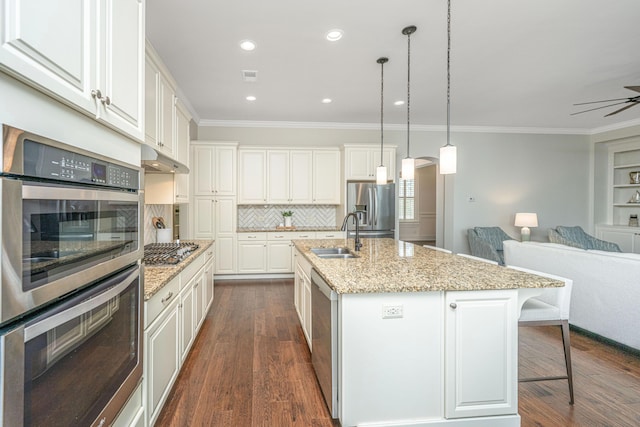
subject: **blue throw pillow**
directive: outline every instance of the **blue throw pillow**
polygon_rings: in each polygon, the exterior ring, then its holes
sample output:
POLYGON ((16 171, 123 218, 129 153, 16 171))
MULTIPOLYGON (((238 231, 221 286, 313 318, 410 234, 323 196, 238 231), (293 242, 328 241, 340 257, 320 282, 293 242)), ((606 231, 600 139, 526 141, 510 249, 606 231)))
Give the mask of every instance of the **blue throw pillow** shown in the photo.
POLYGON ((500 227, 474 227, 477 234, 481 239, 487 241, 495 249, 499 251, 503 251, 503 246, 502 242, 505 240, 512 240, 512 238, 505 233, 500 227))

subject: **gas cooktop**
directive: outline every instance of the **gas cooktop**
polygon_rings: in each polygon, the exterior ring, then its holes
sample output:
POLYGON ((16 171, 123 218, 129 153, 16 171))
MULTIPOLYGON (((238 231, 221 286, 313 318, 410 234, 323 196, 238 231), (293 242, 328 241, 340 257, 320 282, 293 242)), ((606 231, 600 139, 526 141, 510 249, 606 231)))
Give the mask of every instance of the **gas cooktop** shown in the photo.
POLYGON ((179 243, 157 243, 145 245, 144 250, 144 256, 143 260, 146 266, 170 266, 178 264, 187 257, 194 251, 199 248, 199 245, 191 242, 181 242, 179 243))

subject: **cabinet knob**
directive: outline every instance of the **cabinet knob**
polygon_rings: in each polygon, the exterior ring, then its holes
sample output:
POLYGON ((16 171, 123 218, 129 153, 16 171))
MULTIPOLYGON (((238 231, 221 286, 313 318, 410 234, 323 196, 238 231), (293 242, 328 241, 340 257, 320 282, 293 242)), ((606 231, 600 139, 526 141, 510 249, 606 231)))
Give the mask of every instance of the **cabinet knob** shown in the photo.
POLYGON ((110 102, 110 97, 108 96, 101 98, 101 101, 103 105, 110 105, 111 101, 110 102))
POLYGON ((457 304, 455 303, 450 303, 450 307, 453 309, 456 309, 457 308, 457 304))
POLYGON ((95 89, 91 91, 91 95, 93 98, 102 99, 102 95, 100 90, 99 89, 95 89))

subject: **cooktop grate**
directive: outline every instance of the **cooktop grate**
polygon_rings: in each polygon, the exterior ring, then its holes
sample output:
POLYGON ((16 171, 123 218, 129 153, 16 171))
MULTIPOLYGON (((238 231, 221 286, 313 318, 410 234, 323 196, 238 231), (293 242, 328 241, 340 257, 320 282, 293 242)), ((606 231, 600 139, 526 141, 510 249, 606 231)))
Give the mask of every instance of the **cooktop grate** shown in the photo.
POLYGON ((199 248, 199 245, 191 242, 182 242, 180 243, 157 243, 145 245, 144 250, 144 256, 143 260, 146 265, 152 265, 156 266, 167 265, 169 266, 177 264, 190 255, 194 251, 199 248))

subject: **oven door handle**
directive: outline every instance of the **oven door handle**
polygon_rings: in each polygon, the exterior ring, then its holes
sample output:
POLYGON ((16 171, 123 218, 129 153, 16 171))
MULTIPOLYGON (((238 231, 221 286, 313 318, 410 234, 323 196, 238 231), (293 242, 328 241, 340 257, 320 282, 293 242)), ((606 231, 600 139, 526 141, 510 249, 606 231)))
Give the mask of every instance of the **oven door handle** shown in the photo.
POLYGON ((110 287, 105 291, 68 309, 45 318, 31 325, 25 327, 24 332, 24 343, 75 318, 90 311, 107 302, 119 294, 131 284, 135 280, 139 278, 140 274, 139 268, 137 268, 123 279, 122 274, 106 281, 102 286, 108 286, 112 281, 118 284, 110 287))
POLYGON ((132 193, 114 190, 101 190, 67 186, 61 186, 57 185, 53 186, 28 184, 23 181, 22 190, 23 199, 38 200, 82 200, 97 201, 136 202, 140 200, 142 193, 132 193))

